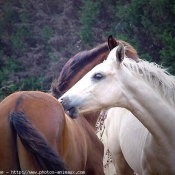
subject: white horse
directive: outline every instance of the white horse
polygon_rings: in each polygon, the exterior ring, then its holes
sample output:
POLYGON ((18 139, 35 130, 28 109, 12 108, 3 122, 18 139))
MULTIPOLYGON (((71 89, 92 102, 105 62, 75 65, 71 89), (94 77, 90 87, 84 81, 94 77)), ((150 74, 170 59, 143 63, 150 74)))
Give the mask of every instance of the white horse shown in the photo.
POLYGON ((120 45, 113 49, 108 56, 107 60, 95 67, 88 73, 74 86, 59 99, 62 103, 65 109, 69 111, 71 115, 76 115, 77 112, 84 113, 115 107, 121 107, 127 109, 118 109, 119 113, 116 114, 116 109, 111 109, 108 117, 112 116, 115 124, 113 126, 109 121, 108 137, 111 149, 116 151, 116 158, 118 165, 117 173, 120 175, 132 174, 134 170, 137 174, 141 175, 175 175, 175 94, 175 78, 155 64, 144 61, 137 63, 131 60, 125 59, 124 46, 120 45), (119 142, 110 140, 115 133, 119 142), (131 113, 125 110, 128 109, 131 113), (116 150, 121 150, 118 153, 116 150), (117 118, 115 122, 114 117, 117 118), (132 167, 127 169, 128 166, 132 167))

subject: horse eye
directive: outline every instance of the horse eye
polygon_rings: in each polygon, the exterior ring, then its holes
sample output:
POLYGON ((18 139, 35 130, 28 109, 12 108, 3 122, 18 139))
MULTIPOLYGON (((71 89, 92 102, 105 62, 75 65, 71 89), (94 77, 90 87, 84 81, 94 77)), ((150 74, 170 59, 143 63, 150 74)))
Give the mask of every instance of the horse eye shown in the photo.
POLYGON ((103 75, 101 73, 97 73, 93 75, 93 79, 99 80, 103 78, 103 75))

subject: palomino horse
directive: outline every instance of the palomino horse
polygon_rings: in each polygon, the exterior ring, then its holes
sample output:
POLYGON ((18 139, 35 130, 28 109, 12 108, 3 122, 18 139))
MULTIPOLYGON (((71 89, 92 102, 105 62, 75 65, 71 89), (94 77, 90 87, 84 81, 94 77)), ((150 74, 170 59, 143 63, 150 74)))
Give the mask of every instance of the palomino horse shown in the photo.
POLYGON ((71 174, 84 173, 79 171, 84 171, 88 175, 95 175, 104 174, 103 169, 103 145, 97 137, 94 131, 87 121, 82 116, 77 120, 73 120, 68 116, 66 115, 62 106, 55 98, 48 94, 37 91, 25 91, 15 93, 5 98, 0 104, 0 128, 1 132, 0 137, 0 153, 1 157, 0 166, 0 170, 3 170, 4 174, 14 174, 14 170, 19 170, 19 173, 31 174, 33 170, 37 174, 59 174, 71 174), (67 173, 66 170, 72 171, 67 173))
MULTIPOLYGON (((107 42, 106 42, 90 50, 81 52, 77 54, 66 63, 63 68, 58 79, 53 83, 51 89, 51 93, 55 98, 59 98, 62 95, 74 85, 88 72, 94 67, 104 61, 112 48, 120 43, 122 43, 127 47, 126 56, 133 59, 137 62, 139 61, 139 56, 138 58, 137 52, 130 44, 124 41, 115 39, 111 34, 108 39, 109 41, 110 39, 110 43, 109 47, 107 42)), ((84 116, 93 127, 95 128, 96 123, 98 119, 100 112, 96 112, 88 114, 84 115, 84 116)))
POLYGON ((128 117, 121 117, 118 119, 117 128, 113 128, 111 135, 118 132, 119 138, 119 144, 113 143, 113 147, 117 147, 120 146, 123 153, 124 157, 116 151, 116 156, 118 156, 118 160, 122 160, 118 164, 118 174, 122 175, 127 174, 132 174, 131 170, 126 173, 119 170, 122 168, 124 158, 125 158, 130 167, 138 174, 147 175, 175 175, 175 129, 174 125, 175 121, 175 77, 169 74, 154 63, 150 63, 146 61, 141 61, 136 64, 133 60, 125 59, 125 53, 124 46, 121 44, 113 49, 108 56, 107 60, 95 67, 89 72, 76 84, 59 99, 62 103, 65 109, 70 111, 70 114, 79 112, 83 114, 90 112, 104 109, 108 109, 112 107, 120 107, 125 108, 132 112, 133 115, 127 114, 125 110, 119 113, 128 117))

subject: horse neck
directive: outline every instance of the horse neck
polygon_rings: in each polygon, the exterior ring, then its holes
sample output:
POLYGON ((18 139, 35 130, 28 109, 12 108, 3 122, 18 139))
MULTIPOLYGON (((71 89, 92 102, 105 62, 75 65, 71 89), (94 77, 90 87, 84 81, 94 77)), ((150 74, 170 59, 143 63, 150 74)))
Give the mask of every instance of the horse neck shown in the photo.
POLYGON ((96 130, 96 124, 100 114, 100 112, 95 112, 93 113, 85 114, 84 116, 85 118, 92 127, 96 130))
POLYGON ((121 106, 126 108, 132 112, 138 119, 149 131, 153 136, 159 140, 163 138, 172 139, 172 135, 171 134, 175 133, 174 123, 175 121, 175 113, 174 106, 171 105, 165 100, 157 93, 155 91, 151 86, 142 79, 138 79, 136 82, 136 77, 131 74, 125 74, 121 79, 122 84, 125 84, 125 88, 123 90, 124 97, 126 101, 125 100, 126 103, 121 106), (171 131, 174 130, 174 132, 171 131))

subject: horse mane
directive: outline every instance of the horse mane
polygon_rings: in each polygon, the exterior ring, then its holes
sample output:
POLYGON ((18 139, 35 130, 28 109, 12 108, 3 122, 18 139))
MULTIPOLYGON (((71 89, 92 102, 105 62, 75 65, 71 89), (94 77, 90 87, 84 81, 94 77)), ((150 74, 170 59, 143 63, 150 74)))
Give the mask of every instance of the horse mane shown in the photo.
POLYGON ((108 44, 106 42, 90 50, 86 50, 78 53, 66 63, 62 69, 62 70, 58 79, 54 82, 53 83, 51 87, 51 92, 53 96, 57 98, 61 96, 67 89, 67 86, 70 80, 74 78, 80 70, 82 70, 85 66, 89 64, 99 55, 100 55, 109 50, 108 48, 108 44))
MULTIPOLYGON (((53 82, 51 86, 51 91, 52 95, 56 98, 58 98, 64 93, 68 90, 68 86, 70 82, 84 67, 88 65, 94 60, 98 57, 101 57, 99 62, 103 62, 107 57, 110 51, 108 47, 108 43, 106 42, 90 50, 83 51, 78 53, 67 62, 62 69, 62 70, 58 79, 53 82), (105 57, 102 55, 106 54, 106 56, 105 57)), ((121 43, 125 46, 126 50, 126 56, 133 59, 138 59, 139 57, 136 50, 128 43, 122 40, 120 40, 114 39, 118 42, 116 43, 121 43)))
MULTIPOLYGON (((134 56, 137 57, 139 57, 136 49, 134 49, 134 47, 132 45, 125 41, 121 40, 117 40, 118 42, 123 44, 125 48, 126 48, 125 53, 127 56, 128 57, 129 57, 128 54, 128 52, 134 56)), ((131 56, 131 58, 132 58, 132 57, 131 56)))
POLYGON ((133 60, 129 59, 125 59, 123 64, 136 76, 143 79, 158 93, 159 93, 162 98, 166 100, 169 104, 174 105, 175 105, 175 76, 171 75, 167 70, 168 69, 163 69, 162 66, 159 65, 153 62, 150 62, 143 60, 138 63, 135 63, 133 60))

